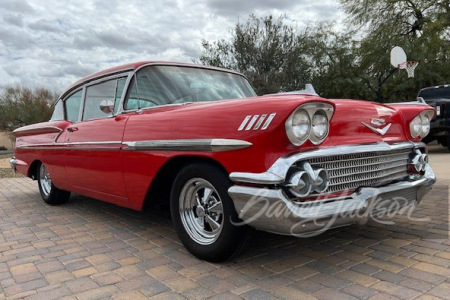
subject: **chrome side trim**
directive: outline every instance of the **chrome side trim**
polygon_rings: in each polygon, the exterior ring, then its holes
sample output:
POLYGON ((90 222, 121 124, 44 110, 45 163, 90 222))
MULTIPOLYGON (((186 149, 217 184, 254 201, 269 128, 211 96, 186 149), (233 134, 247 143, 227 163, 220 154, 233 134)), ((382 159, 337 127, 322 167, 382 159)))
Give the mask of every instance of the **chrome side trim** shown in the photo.
POLYGON ((267 116, 267 114, 265 114, 261 115, 261 116, 257 122, 254 128, 252 129, 254 130, 258 130, 264 121, 267 116))
POLYGON ((247 130, 247 131, 251 129, 254 124, 259 117, 259 115, 254 115, 248 124, 245 130, 247 130))
POLYGON ((124 150, 136 150, 140 151, 145 150, 174 151, 183 151, 206 152, 221 152, 242 149, 252 146, 252 143, 246 141, 229 139, 187 139, 183 140, 153 140, 145 141, 127 142, 123 142, 124 150))
POLYGON ((242 131, 251 117, 251 115, 249 115, 245 117, 243 121, 240 125, 238 129, 238 131, 242 131))
POLYGON ((230 174, 230 179, 235 182, 242 182, 260 184, 280 184, 284 182, 289 169, 295 162, 308 159, 322 157, 352 153, 353 154, 368 152, 380 152, 407 149, 413 149, 414 147, 421 148, 425 147, 424 143, 403 142, 390 145, 390 144, 381 141, 380 143, 364 145, 350 145, 326 148, 322 148, 302 153, 298 153, 287 157, 280 157, 266 172, 260 173, 234 172, 230 174))
POLYGON ((51 143, 29 144, 16 146, 16 148, 25 149, 48 150, 57 150, 61 149, 72 150, 117 150, 121 149, 122 143, 121 141, 95 141, 93 142, 78 142, 56 143, 57 142, 51 143), (105 146, 110 145, 110 148, 105 146), (69 147, 74 146, 76 147, 69 147))
POLYGON ((48 131, 48 133, 59 133, 63 131, 62 129, 55 126, 44 126, 40 127, 37 127, 29 129, 19 128, 14 130, 12 133, 14 135, 18 133, 33 133, 41 131, 48 131))
POLYGON ((269 126, 273 119, 275 118, 276 114, 277 113, 272 113, 272 115, 271 113, 262 127, 261 130, 266 130, 269 126))

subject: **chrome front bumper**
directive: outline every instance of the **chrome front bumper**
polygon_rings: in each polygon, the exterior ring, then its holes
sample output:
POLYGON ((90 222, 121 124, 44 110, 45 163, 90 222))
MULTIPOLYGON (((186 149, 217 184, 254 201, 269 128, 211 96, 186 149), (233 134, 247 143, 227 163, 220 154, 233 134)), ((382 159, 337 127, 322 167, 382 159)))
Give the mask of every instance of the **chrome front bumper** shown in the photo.
MULTIPOLYGON (((370 219, 376 219, 397 213, 406 213, 416 205, 431 188, 436 181, 434 173, 431 167, 428 163, 423 176, 378 187, 362 187, 358 189, 351 195, 307 202, 295 202, 288 198, 284 190, 277 184, 265 187, 258 187, 239 185, 232 186, 228 191, 233 201, 238 215, 242 222, 260 230, 281 234, 305 237, 321 233, 331 228, 354 224, 354 223, 365 224, 370 219)), ((284 168, 289 168, 293 159, 282 159, 284 167, 277 166, 271 170, 277 170, 279 174, 254 174, 248 173, 251 179, 264 179, 259 182, 251 182, 263 184, 287 173, 284 168), (284 163, 289 160, 289 164, 284 163)), ((229 176, 236 181, 236 177, 244 178, 245 172, 229 176)), ((411 149, 422 144, 410 144, 411 149)))

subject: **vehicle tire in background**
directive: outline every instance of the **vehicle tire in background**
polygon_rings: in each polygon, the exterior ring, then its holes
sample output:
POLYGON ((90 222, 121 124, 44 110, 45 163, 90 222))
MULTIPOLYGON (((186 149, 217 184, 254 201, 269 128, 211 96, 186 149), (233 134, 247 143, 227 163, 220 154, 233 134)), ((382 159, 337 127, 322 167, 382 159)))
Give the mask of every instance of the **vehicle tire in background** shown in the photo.
POLYGON ((176 177, 171 191, 171 215, 177 233, 182 243, 192 254, 201 259, 213 262, 218 262, 227 260, 241 253, 250 245, 253 229, 246 225, 234 226, 239 220, 232 200, 228 194, 228 190, 232 183, 220 169, 208 164, 191 164, 183 168, 176 177))
POLYGON ((40 163, 37 170, 37 179, 40 193, 42 198, 47 204, 52 205, 58 205, 67 202, 70 196, 70 192, 58 189, 53 184, 51 180, 50 174, 48 173, 47 169, 43 163, 40 163))
POLYGON ((450 150, 450 132, 448 132, 446 138, 445 144, 443 144, 443 146, 448 148, 449 152, 450 150))

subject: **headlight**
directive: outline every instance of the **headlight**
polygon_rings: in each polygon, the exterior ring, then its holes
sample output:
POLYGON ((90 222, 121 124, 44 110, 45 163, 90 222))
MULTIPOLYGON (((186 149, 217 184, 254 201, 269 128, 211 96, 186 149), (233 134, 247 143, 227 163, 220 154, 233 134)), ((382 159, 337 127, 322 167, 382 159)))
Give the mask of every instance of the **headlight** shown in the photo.
POLYGON ((299 109, 293 113, 286 122, 286 129, 287 135, 292 144, 298 146, 304 143, 309 136, 311 129, 311 120, 309 115, 307 111, 303 109, 299 109))
POLYGON ((416 116, 410 124, 410 129, 411 135, 414 139, 415 138, 421 135, 422 127, 422 123, 421 116, 419 115, 417 116, 416 116))
POLYGON ((286 132, 287 136, 292 144, 296 146, 300 146, 309 139, 315 146, 323 142, 329 134, 329 123, 334 111, 334 107, 330 103, 316 102, 308 102, 299 107, 290 115, 285 124, 286 132))
POLYGON ((324 140, 328 133, 329 129, 329 124, 328 119, 326 113, 322 110, 317 110, 313 116, 312 119, 312 135, 310 139, 314 144, 318 144, 322 142, 324 140))
POLYGON ((432 110, 427 110, 423 111, 413 119, 410 123, 410 131, 411 135, 414 139, 418 137, 423 138, 429 134, 430 130, 430 122, 434 115, 434 111, 432 110))
POLYGON ((423 115, 421 119, 422 120, 421 137, 423 137, 427 136, 430 131, 430 121, 431 121, 429 116, 427 115, 423 115))

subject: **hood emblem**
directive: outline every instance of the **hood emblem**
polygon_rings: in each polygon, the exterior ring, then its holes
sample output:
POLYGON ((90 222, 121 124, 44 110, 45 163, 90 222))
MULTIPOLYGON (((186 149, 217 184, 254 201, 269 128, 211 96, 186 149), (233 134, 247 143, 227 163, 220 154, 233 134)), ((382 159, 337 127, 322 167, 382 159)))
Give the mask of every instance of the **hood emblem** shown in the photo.
MULTIPOLYGON (((362 124, 372 130, 372 131, 381 135, 385 135, 391 126, 392 124, 390 123, 385 126, 386 127, 380 128, 376 128, 366 123, 362 122, 362 124)), ((387 123, 386 122, 384 119, 380 119, 372 118, 370 123, 376 126, 382 126, 387 123)))
POLYGON ((384 119, 378 118, 380 119, 374 118, 371 119, 371 124, 375 125, 376 126, 381 126, 386 124, 386 121, 384 119))

